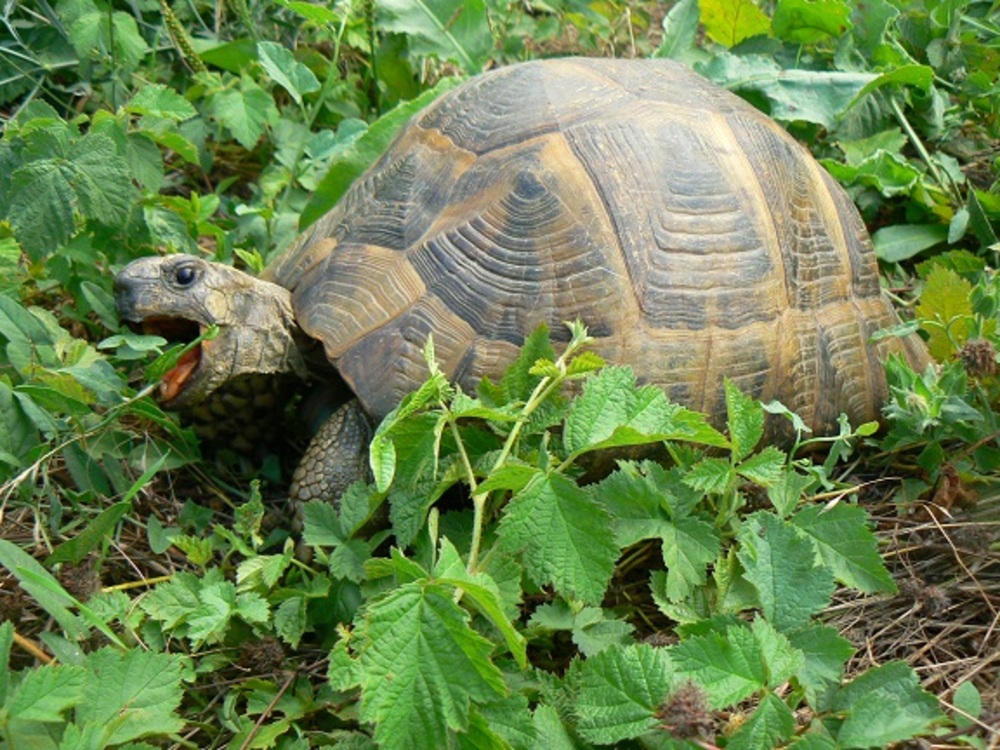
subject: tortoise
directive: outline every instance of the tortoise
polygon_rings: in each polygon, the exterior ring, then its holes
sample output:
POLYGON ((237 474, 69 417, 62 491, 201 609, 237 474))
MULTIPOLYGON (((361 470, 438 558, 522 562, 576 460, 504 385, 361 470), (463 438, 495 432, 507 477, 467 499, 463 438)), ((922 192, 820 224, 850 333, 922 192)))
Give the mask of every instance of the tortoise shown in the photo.
POLYGON ((379 160, 355 182, 338 205, 314 224, 257 277, 186 254, 136 260, 115 279, 120 317, 163 333, 184 325, 220 328, 164 377, 160 393, 166 408, 189 409, 225 384, 255 374, 308 373, 311 347, 319 349, 338 375, 319 374, 319 380, 333 383, 335 412, 319 429, 295 473, 291 493, 295 499, 336 498, 351 481, 364 475, 370 428, 427 376, 422 350, 431 332, 443 372, 466 389, 504 370, 529 332, 546 323, 558 341, 565 320, 580 319, 589 327, 596 351, 608 361, 632 365, 640 382, 658 384, 676 402, 724 419, 723 376, 757 399, 782 401, 818 433, 834 431, 842 411, 855 423, 878 418, 888 392, 881 361, 895 351, 920 370, 931 360, 917 335, 871 341, 872 333, 900 322, 880 288, 875 258, 862 219, 846 194, 795 139, 744 101, 672 61, 565 58, 514 64, 470 78, 414 117, 379 160))

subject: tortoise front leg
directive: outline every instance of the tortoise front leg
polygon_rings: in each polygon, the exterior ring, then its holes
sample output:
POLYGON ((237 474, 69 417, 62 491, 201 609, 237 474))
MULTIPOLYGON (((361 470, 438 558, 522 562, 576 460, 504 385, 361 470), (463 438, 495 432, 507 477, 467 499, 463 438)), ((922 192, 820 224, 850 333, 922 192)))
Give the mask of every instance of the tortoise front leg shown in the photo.
POLYGON ((373 432, 372 422, 356 399, 352 399, 336 410, 323 424, 310 442, 294 474, 289 492, 292 502, 298 504, 314 500, 322 500, 338 505, 341 497, 353 482, 370 480, 368 450, 373 432))

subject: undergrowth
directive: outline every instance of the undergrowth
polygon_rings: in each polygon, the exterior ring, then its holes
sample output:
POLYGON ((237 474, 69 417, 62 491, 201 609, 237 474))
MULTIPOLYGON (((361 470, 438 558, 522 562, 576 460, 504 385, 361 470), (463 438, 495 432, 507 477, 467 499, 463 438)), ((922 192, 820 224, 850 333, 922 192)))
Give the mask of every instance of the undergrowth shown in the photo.
POLYGON ((412 747, 880 747, 920 735, 946 746, 986 747, 997 741, 997 521, 964 521, 964 509, 994 494, 998 470, 997 275, 998 12, 993 2, 876 0, 861 7, 837 0, 609 2, 305 2, 242 0, 230 4, 61 0, 0 8, 0 565, 0 661, 0 748, 408 746, 412 747), (721 430, 588 353, 582 327, 559 358, 537 332, 506 377, 470 395, 442 380, 428 348, 428 382, 381 425, 372 447, 373 484, 353 487, 341 506, 308 505, 299 539, 282 498, 291 459, 284 447, 257 457, 204 462, 197 441, 147 395, 158 366, 136 367, 166 343, 117 329, 109 280, 126 261, 159 250, 191 252, 258 270, 303 228, 330 209, 409 117, 459 79, 495 65, 551 54, 672 57, 766 110, 805 144, 849 191, 870 226, 887 287, 940 364, 920 374, 890 360, 886 431, 843 423, 841 435, 820 439, 803 432, 786 450, 761 442, 764 420, 795 420, 780 404, 761 405, 727 387, 728 421, 721 430), (949 663, 974 665, 941 678, 870 651, 872 642, 838 631, 832 611, 852 600, 894 612, 899 567, 882 546, 888 515, 892 524, 973 526, 986 562, 970 571, 948 536, 955 560, 922 589, 886 629, 939 610, 976 632, 967 651, 947 650, 949 663), (985 613, 975 624, 931 593, 976 591, 985 613), (878 527, 870 515, 873 487, 880 488, 878 527))

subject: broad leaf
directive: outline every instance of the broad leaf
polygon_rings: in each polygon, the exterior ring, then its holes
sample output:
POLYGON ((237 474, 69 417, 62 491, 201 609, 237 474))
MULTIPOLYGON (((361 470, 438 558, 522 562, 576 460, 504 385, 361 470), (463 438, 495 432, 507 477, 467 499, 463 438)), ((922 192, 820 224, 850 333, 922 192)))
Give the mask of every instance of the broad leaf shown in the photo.
POLYGON ((513 551, 521 551, 529 578, 540 584, 552 584, 562 594, 597 604, 602 599, 613 572, 619 548, 609 531, 610 518, 606 510, 592 498, 589 493, 561 474, 538 475, 516 494, 506 508, 498 531, 505 547, 513 551))
POLYGON ((655 727, 658 721, 656 710, 675 684, 671 661, 667 651, 643 644, 636 644, 623 648, 609 649, 585 660, 573 662, 572 675, 578 687, 575 704, 577 711, 579 732, 588 741, 600 744, 616 743, 640 736, 655 727))
POLYGON ((770 30, 771 23, 769 18, 762 12, 752 0, 698 0, 701 11, 701 20, 707 35, 713 40, 727 47, 733 47, 745 39, 759 35, 766 35, 770 30))
POLYGON ((758 401, 744 395, 732 381, 725 379, 725 388, 727 411, 727 424, 731 445, 733 462, 738 463, 744 460, 756 447, 763 436, 765 415, 763 408, 758 401))
POLYGON ((493 41, 484 0, 381 0, 377 5, 379 30, 406 34, 411 52, 418 55, 431 56, 457 63, 466 74, 481 72, 493 49, 493 41))
POLYGON ((805 507, 791 518, 791 522, 814 540, 824 561, 839 582, 867 593, 892 593, 896 591, 896 586, 887 570, 879 553, 877 539, 868 526, 868 516, 863 508, 840 503, 830 508, 814 505, 805 507))
POLYGON ((669 649, 679 677, 689 677, 705 688, 709 695, 710 704, 717 709, 730 706, 765 688, 778 686, 795 674, 803 663, 802 653, 791 646, 787 638, 776 631, 763 619, 758 617, 751 626, 742 623, 729 626, 723 631, 713 631, 686 639, 669 649))
POLYGON ((411 101, 402 103, 370 125, 363 133, 352 139, 337 150, 328 170, 303 210, 299 222, 299 229, 303 230, 328 212, 340 199, 351 185, 386 149, 395 135, 411 116, 425 107, 444 92, 459 82, 455 77, 447 77, 411 101))
POLYGON ((137 91, 125 106, 125 110, 131 113, 146 116, 152 116, 179 122, 195 117, 198 113, 194 106, 183 96, 174 89, 161 84, 146 84, 137 91))
POLYGON ((184 670, 183 660, 178 656, 136 649, 120 652, 108 647, 90 654, 87 663, 86 699, 76 707, 77 723, 94 723, 110 728, 107 744, 121 744, 150 734, 170 734, 180 730, 185 724, 175 713, 184 694, 181 682, 184 670))
POLYGON ((382 748, 438 748, 447 746, 449 730, 460 731, 468 727, 471 702, 482 703, 503 695, 506 691, 500 671, 490 661, 491 643, 469 627, 469 614, 453 602, 452 587, 415 580, 401 586, 371 605, 358 629, 357 649, 362 673, 361 719, 375 724, 375 739, 382 748))
POLYGON ((282 45, 274 42, 262 41, 257 43, 257 50, 261 64, 271 79, 280 85, 290 94, 297 104, 301 105, 303 101, 303 95, 320 90, 320 84, 312 70, 296 59, 293 53, 282 45))
MULTIPOLYGON (((5 708, 11 719, 49 723, 58 723, 65 720, 64 712, 84 700, 87 674, 83 667, 66 665, 46 665, 25 672, 23 678, 12 693, 5 708)), ((5 663, 3 669, 8 669, 5 663)))
POLYGON ((796 725, 795 717, 790 708, 772 692, 768 692, 751 715, 730 738, 726 746, 728 750, 764 750, 777 747, 792 736, 796 725))
POLYGON ((840 747, 885 747, 894 742, 908 739, 929 729, 932 723, 942 718, 937 700, 921 688, 916 673, 903 662, 892 662, 867 671, 840 690, 833 708, 847 714, 835 735, 840 747))
POLYGON ((771 25, 773 32, 781 39, 798 44, 812 44, 828 38, 840 39, 851 27, 850 15, 852 11, 851 6, 841 0, 779 0, 775 7, 771 25))
POLYGON ((806 624, 810 618, 826 606, 835 587, 832 572, 816 563, 816 551, 812 543, 790 524, 767 512, 758 512, 747 518, 741 527, 738 536, 740 543, 738 556, 745 569, 745 577, 757 591, 762 609, 767 618, 778 630, 788 632, 806 624))
POLYGON ((945 225, 935 224, 912 225, 908 224, 884 227, 876 231, 872 236, 872 240, 876 256, 881 260, 892 263, 906 260, 947 240, 948 229, 945 225))
POLYGON ((915 310, 919 321, 935 321, 937 325, 922 324, 922 328, 928 333, 928 347, 934 357, 940 361, 945 361, 955 354, 955 344, 962 345, 968 339, 973 313, 971 298, 973 289, 971 284, 954 271, 946 267, 935 265, 925 279, 924 288, 915 310))

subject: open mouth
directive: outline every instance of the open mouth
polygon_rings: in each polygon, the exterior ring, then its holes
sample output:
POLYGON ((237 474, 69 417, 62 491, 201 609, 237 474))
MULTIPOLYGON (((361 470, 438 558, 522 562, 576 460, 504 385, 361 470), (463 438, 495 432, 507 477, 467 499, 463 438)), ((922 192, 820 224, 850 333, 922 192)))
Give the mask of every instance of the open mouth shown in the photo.
MULTIPOLYGON (((168 402, 180 395, 196 373, 202 357, 202 344, 198 343, 180 356, 175 366, 163 376, 159 385, 159 394, 161 401, 168 402)), ((145 319, 135 327, 140 329, 143 334, 160 336, 172 344, 189 344, 197 339, 204 331, 199 323, 181 318, 161 317, 151 317, 145 319)))

